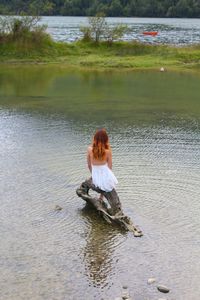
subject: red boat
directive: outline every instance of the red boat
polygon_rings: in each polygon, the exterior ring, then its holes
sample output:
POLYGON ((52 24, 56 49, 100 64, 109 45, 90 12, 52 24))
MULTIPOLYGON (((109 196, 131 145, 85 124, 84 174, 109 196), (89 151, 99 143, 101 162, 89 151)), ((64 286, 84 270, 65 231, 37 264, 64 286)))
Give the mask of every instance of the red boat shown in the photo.
POLYGON ((158 33, 158 31, 144 31, 143 34, 145 35, 156 36, 158 33))

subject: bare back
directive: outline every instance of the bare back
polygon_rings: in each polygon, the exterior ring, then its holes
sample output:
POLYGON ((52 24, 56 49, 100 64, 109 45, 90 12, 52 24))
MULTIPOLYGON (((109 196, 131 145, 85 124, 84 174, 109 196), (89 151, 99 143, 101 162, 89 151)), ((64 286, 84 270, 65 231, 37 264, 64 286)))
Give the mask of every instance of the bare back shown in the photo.
POLYGON ((101 161, 103 160, 98 160, 94 159, 92 149, 92 148, 91 144, 88 148, 87 153, 87 159, 88 167, 90 170, 91 172, 92 165, 103 165, 107 163, 109 168, 112 169, 112 153, 110 149, 107 149, 105 150, 106 154, 105 160, 101 161))

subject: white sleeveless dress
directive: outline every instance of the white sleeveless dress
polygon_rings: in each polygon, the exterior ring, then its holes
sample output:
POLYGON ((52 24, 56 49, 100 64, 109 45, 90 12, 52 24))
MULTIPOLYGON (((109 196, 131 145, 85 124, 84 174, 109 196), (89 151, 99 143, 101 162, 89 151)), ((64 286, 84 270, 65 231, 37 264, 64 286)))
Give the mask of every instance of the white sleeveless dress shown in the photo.
POLYGON ((92 181, 95 186, 106 192, 109 192, 113 190, 118 182, 115 176, 112 171, 108 166, 107 163, 103 165, 92 165, 92 181))

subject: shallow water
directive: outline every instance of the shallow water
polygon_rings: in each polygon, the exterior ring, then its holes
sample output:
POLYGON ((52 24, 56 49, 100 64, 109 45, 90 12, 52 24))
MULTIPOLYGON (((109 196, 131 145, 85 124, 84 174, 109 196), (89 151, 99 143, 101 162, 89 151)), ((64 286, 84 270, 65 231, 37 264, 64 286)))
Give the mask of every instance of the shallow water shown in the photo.
POLYGON ((121 295, 123 285, 127 285, 133 300, 158 299, 164 297, 156 289, 156 284, 148 286, 147 281, 149 277, 156 277, 158 283, 166 284, 171 290, 165 299, 172 300, 200 300, 199 280, 200 272, 200 245, 199 241, 200 227, 199 211, 200 207, 200 131, 199 74, 147 72, 129 72, 125 73, 109 72, 74 72, 58 67, 36 66, 4 67, 0 71, 0 185, 0 222, 1 226, 0 235, 0 292, 3 300, 83 299, 114 299, 121 295), (118 191, 124 210, 144 232, 143 238, 134 238, 132 234, 123 232, 118 228, 107 224, 75 194, 75 190, 84 179, 89 176, 85 160, 85 153, 95 129, 104 126, 108 129, 113 151, 113 170, 119 181, 118 191), (55 205, 63 207, 63 211, 54 211, 55 205))
MULTIPOLYGON (((139 41, 147 43, 165 44, 182 45, 186 45, 200 43, 200 19, 167 18, 106 18, 106 22, 111 26, 118 24, 125 24, 130 28, 130 32, 122 38, 125 40, 139 41), (158 35, 155 37, 142 35, 144 31, 158 31, 158 35)), ((81 38, 80 27, 88 25, 88 17, 70 17, 52 16, 50 17, 42 17, 41 23, 48 26, 47 30, 52 36, 55 40, 60 41, 66 41, 71 42, 81 38)))

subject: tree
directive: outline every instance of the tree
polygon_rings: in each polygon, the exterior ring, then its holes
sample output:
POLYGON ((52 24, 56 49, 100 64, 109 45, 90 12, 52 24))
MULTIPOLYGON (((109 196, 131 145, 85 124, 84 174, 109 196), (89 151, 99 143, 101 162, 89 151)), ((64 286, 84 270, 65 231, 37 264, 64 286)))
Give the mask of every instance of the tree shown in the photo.
POLYGON ((192 13, 191 9, 187 0, 179 0, 176 6, 176 16, 179 17, 184 17, 191 16, 192 14, 192 13))
POLYGON ((89 25, 91 34, 91 38, 92 36, 97 44, 103 36, 105 32, 105 29, 107 25, 105 18, 105 16, 101 14, 98 14, 94 17, 89 17, 89 25))
POLYGON ((166 16, 169 17, 176 17, 176 7, 174 6, 170 6, 167 11, 166 16))
POLYGON ((120 0, 113 0, 110 6, 109 11, 109 15, 113 17, 120 16, 124 15, 123 14, 123 10, 122 6, 120 2, 120 0))
POLYGON ((51 15, 54 9, 55 5, 53 2, 47 0, 43 1, 37 0, 33 0, 35 1, 31 1, 28 7, 28 13, 31 15, 51 15))
POLYGON ((81 27, 80 30, 83 34, 83 40, 85 41, 89 41, 94 40, 97 44, 101 39, 107 41, 111 43, 115 40, 122 38, 124 34, 128 33, 130 30, 127 25, 122 25, 122 24, 114 26, 109 25, 106 21, 105 17, 102 15, 98 15, 94 17, 89 17, 89 26, 87 27, 81 27))

